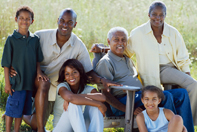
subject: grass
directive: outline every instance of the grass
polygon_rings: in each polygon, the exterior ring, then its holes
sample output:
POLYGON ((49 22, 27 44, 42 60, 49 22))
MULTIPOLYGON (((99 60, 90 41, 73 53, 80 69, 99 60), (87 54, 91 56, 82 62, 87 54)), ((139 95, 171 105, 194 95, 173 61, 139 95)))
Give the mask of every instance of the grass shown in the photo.
MULTIPOLYGON (((78 23, 76 27, 73 32, 79 36, 89 49, 93 43, 102 43, 107 44, 106 37, 107 33, 109 29, 115 26, 121 26, 125 28, 130 32, 134 28, 144 23, 148 20, 148 10, 149 6, 153 0, 87 0, 32 0, 0 0, 0 5, 0 59, 2 54, 3 46, 8 35, 12 34, 13 30, 17 28, 17 26, 14 20, 15 12, 19 6, 24 5, 28 5, 34 10, 35 16, 35 20, 33 24, 30 28, 30 31, 33 32, 43 29, 57 28, 57 19, 62 9, 69 7, 74 9, 79 17, 77 19, 78 23)), ((192 60, 191 71, 192 77, 197 78, 197 58, 197 39, 196 35, 197 27, 197 18, 196 14, 197 10, 197 0, 177 0, 179 1, 171 0, 166 0, 165 3, 167 7, 167 16, 165 21, 179 30, 183 37, 187 47, 190 54, 190 59, 192 60)), ((4 94, 4 81, 3 70, 4 69, 0 68, 0 114, 4 113, 5 107, 6 96, 8 96, 4 94)), ((48 130, 52 130, 52 117, 51 115, 46 127, 48 130)), ((0 131, 4 131, 4 125, 2 120, 0 118, 0 131)), ((103 131, 115 131, 113 132, 124 131, 121 129, 106 129, 103 131)), ((23 123, 22 126, 22 130, 25 131, 30 128, 23 123)), ((195 131, 197 132, 197 127, 195 127, 195 131)), ((90 56, 93 57, 93 56, 90 52, 90 56)))

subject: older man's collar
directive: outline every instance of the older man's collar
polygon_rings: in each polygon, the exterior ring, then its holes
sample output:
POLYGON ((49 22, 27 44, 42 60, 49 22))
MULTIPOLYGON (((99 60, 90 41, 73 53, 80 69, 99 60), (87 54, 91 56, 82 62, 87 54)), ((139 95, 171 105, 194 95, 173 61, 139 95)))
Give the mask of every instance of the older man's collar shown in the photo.
POLYGON ((110 50, 111 51, 108 51, 109 56, 110 56, 117 61, 120 61, 125 58, 121 57, 120 57, 116 55, 110 50))

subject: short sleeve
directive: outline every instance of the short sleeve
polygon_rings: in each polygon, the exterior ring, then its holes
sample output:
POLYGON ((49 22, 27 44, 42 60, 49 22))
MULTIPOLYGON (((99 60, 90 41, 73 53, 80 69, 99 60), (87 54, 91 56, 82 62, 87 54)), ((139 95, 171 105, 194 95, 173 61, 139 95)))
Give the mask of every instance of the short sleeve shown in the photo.
POLYGON ((36 54, 37 56, 36 60, 37 58, 37 62, 42 62, 44 58, 43 59, 43 54, 41 48, 39 38, 37 41, 37 51, 36 49, 37 52, 36 54))
POLYGON ((94 87, 86 85, 86 86, 81 94, 84 94, 91 93, 92 90, 95 89, 94 87))
POLYGON ((67 82, 63 82, 65 83, 60 83, 57 87, 57 93, 58 93, 60 88, 63 87, 67 88, 70 92, 71 90, 67 82))
POLYGON ((78 48, 80 48, 79 53, 79 57, 78 55, 77 60, 81 62, 83 66, 86 73, 92 70, 93 69, 92 66, 89 54, 87 49, 85 45, 81 42, 82 43, 80 47, 78 48))
POLYGON ((109 62, 105 59, 101 59, 97 64, 96 69, 95 69, 98 75, 102 76, 103 77, 104 77, 109 80, 113 80, 114 78, 113 72, 113 68, 110 63, 111 62, 109 62))
POLYGON ((11 39, 12 38, 8 37, 4 46, 4 51, 3 52, 1 64, 3 68, 4 66, 9 68, 11 66, 12 52, 11 39))

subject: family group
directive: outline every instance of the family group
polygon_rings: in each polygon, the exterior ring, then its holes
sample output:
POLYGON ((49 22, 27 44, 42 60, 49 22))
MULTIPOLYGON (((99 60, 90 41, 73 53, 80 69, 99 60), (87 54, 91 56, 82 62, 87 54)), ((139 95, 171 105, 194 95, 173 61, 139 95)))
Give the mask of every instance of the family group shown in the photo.
POLYGON ((53 125, 53 132, 103 132, 104 126, 104 116, 106 116, 107 106, 103 103, 108 103, 114 116, 120 116, 125 115, 127 98, 126 92, 120 89, 114 89, 109 87, 126 85, 139 87, 142 89, 135 93, 134 115, 138 115, 136 118, 139 132, 194 132, 194 126, 197 125, 197 81, 191 77, 189 66, 190 62, 189 55, 182 37, 178 30, 164 21, 166 16, 166 7, 164 3, 160 1, 155 1, 150 5, 148 14, 149 20, 145 23, 133 29, 129 36, 126 29, 122 27, 114 27, 110 29, 107 35, 107 39, 108 47, 97 44, 93 45, 90 51, 94 53, 95 57, 92 65, 87 48, 84 44, 72 31, 77 25, 77 14, 73 9, 67 8, 61 12, 57 21, 58 29, 50 29, 37 31, 33 34, 29 30, 30 25, 34 23, 34 12, 29 6, 22 6, 16 11, 15 20, 18 25, 18 29, 14 30, 13 34, 7 38, 4 48, 1 64, 4 69, 5 81, 5 92, 9 94, 6 105, 5 117, 6 121, 6 132, 10 132, 13 120, 15 120, 14 131, 19 132, 22 119, 34 130, 40 132, 44 132, 46 123, 50 114, 54 114, 53 125), (181 88, 166 90, 163 86, 167 84, 177 85, 181 88), (136 55, 136 68, 131 58, 134 54, 136 55), (97 84, 97 89, 89 85, 90 83, 97 84), (102 58, 97 59, 101 54, 102 58))

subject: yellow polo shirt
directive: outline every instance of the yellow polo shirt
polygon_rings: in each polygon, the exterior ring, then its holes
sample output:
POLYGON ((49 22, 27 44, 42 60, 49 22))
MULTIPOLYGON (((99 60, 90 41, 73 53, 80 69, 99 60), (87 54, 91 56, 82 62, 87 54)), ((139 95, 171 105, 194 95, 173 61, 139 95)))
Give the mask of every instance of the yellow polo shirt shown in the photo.
MULTIPOLYGON (((159 58, 159 54, 158 43, 155 37, 151 28, 150 21, 148 21, 148 22, 132 30, 129 38, 127 47, 125 51, 125 53, 130 59, 134 53, 135 55, 136 53, 137 67, 138 71, 144 85, 145 86, 150 85, 154 85, 161 88, 160 75, 159 58)), ((178 30, 171 26, 166 23, 164 23, 164 32, 163 30, 162 40, 165 46, 165 51, 167 55, 173 64, 181 71, 185 72, 189 72, 190 71, 189 66, 190 62, 189 55, 182 37, 178 30), (171 55, 170 54, 169 50, 172 50, 171 55)))

